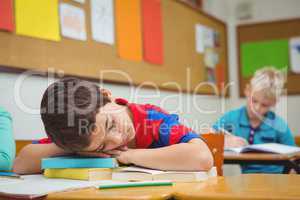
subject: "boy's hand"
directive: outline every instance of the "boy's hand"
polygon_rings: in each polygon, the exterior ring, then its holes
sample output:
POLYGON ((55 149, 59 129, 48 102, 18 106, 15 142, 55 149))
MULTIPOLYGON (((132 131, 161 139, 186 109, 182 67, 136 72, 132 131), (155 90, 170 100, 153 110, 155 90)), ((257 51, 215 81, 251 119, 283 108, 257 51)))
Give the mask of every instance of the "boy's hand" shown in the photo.
POLYGON ((248 145, 248 143, 244 138, 231 135, 225 135, 224 142, 224 148, 240 147, 242 147, 248 145))
POLYGON ((106 158, 111 157, 111 155, 106 153, 100 152, 77 152, 77 154, 82 156, 89 157, 99 157, 106 158))
POLYGON ((125 151, 122 151, 116 158, 118 161, 119 162, 123 164, 132 164, 131 159, 130 159, 132 154, 134 150, 135 149, 129 149, 125 151))

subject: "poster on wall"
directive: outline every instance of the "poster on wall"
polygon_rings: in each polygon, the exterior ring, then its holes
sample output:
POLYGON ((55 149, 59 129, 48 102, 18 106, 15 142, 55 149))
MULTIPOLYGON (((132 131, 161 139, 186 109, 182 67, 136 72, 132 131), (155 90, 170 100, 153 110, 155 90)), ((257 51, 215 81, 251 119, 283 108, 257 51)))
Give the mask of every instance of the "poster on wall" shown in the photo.
POLYGON ((205 47, 204 42, 205 26, 204 26, 200 24, 196 24, 195 27, 195 42, 196 52, 200 53, 200 54, 204 53, 205 47))
POLYGON ((15 0, 15 6, 16 28, 16 34, 21 35, 50 40, 56 41, 60 41, 61 39, 59 31, 59 25, 58 4, 58 0, 45 0, 41 1, 31 0, 15 0))
POLYGON ((143 31, 142 29, 143 37, 143 48, 144 60, 150 63, 159 65, 163 64, 163 33, 162 16, 161 1, 159 0, 143 0, 141 1, 142 5, 142 21, 143 27, 142 25, 143 31))
POLYGON ((60 3, 60 15, 61 31, 62 35, 68 38, 80 40, 84 41, 87 40, 86 30, 85 25, 85 15, 83 9, 64 3, 60 3))
POLYGON ((291 71, 295 73, 299 73, 300 75, 300 37, 294 37, 289 40, 289 44, 290 62, 291 71))
POLYGON ((288 39, 282 39, 278 40, 274 40, 254 42, 245 43, 241 44, 241 54, 242 76, 246 78, 251 77, 255 72, 255 71, 265 66, 272 66, 280 70, 287 70, 289 65, 289 43, 288 39))
POLYGON ((118 55, 122 59, 134 61, 142 61, 143 57, 142 40, 142 32, 141 5, 141 1, 137 0, 115 0, 115 7, 116 29, 116 35, 118 55))
POLYGON ((114 15, 113 11, 114 9, 113 4, 113 0, 100 0, 102 1, 96 0, 91 0, 91 18, 92 34, 92 38, 96 41, 103 43, 110 44, 110 45, 114 44, 114 33, 115 35, 114 26, 114 15))
POLYGON ((12 32, 14 29, 13 11, 13 0, 0 0, 0 29, 12 32))

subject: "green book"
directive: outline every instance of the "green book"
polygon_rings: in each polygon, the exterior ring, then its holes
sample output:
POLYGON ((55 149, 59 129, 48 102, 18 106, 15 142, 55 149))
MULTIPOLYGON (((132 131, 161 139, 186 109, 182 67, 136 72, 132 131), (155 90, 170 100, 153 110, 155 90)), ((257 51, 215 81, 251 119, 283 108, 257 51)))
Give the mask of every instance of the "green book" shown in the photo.
POLYGON ((171 181, 142 181, 140 182, 133 182, 115 183, 108 183, 101 184, 99 185, 99 189, 107 189, 120 188, 137 187, 157 186, 172 186, 173 184, 173 182, 171 181))

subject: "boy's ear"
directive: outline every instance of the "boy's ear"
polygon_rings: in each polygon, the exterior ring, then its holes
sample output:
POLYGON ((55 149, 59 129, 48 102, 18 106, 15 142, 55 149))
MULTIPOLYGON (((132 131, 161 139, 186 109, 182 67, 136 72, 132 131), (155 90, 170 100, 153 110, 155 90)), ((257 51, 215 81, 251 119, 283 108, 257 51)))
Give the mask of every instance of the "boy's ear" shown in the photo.
POLYGON ((104 96, 105 96, 112 100, 113 98, 112 99, 112 94, 109 90, 105 89, 100 89, 100 93, 104 96))
POLYGON ((251 88, 250 84, 247 84, 244 90, 244 95, 247 97, 249 97, 251 92, 251 88))

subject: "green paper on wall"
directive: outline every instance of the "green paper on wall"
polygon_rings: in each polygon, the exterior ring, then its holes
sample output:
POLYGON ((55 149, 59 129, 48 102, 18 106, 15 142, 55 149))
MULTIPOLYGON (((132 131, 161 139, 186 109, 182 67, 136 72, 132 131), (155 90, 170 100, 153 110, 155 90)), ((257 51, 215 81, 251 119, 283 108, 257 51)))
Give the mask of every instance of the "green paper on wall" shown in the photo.
POLYGON ((286 40, 274 40, 270 41, 258 42, 245 43, 241 45, 241 53, 242 75, 244 77, 249 77, 253 75, 255 71, 265 66, 273 66, 278 69, 284 70, 288 70, 289 60, 289 46, 287 38, 286 40))

